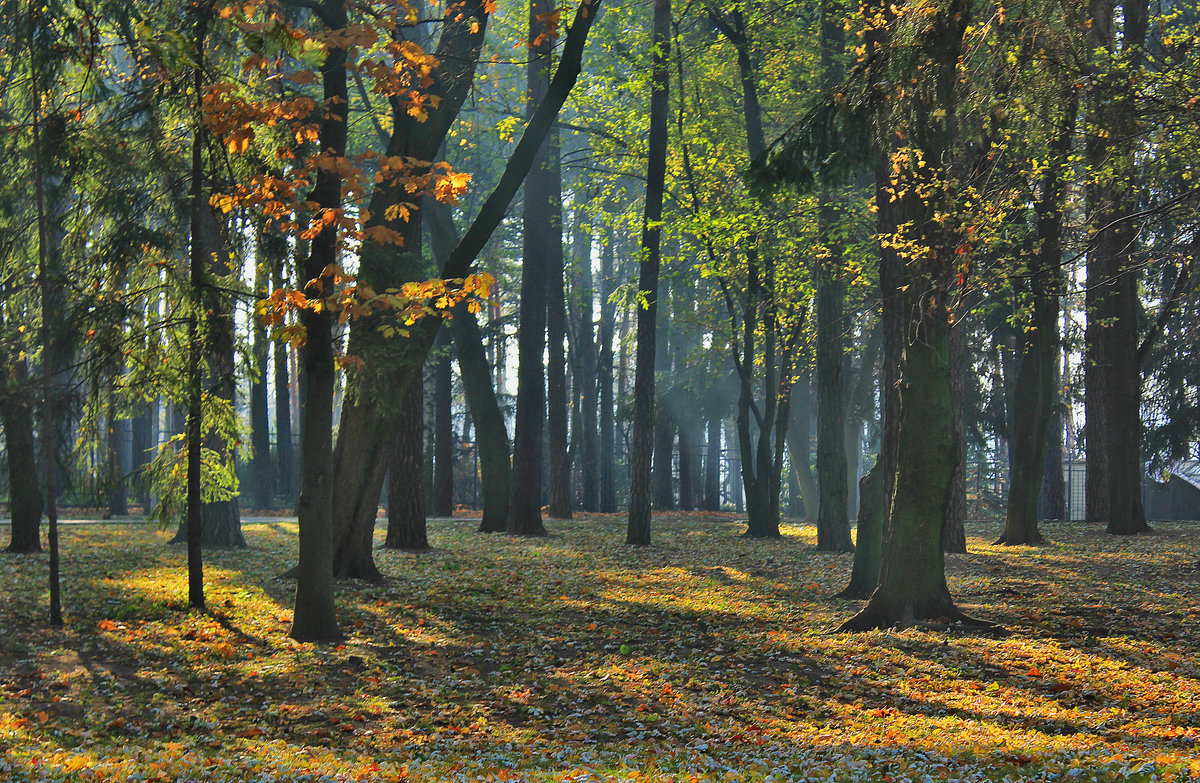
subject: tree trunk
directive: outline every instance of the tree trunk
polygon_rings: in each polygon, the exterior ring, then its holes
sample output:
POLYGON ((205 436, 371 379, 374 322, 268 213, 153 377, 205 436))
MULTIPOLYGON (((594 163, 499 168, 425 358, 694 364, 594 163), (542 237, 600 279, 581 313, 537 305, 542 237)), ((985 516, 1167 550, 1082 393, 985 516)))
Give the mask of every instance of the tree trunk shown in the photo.
MULTIPOLYGON (((568 398, 565 349, 566 331, 564 255, 562 237, 562 183, 559 133, 556 125, 550 132, 546 144, 549 209, 537 217, 544 222, 549 217, 548 230, 554 232, 543 252, 549 253, 546 262, 547 309, 546 320, 547 360, 546 421, 549 468, 549 493, 548 516, 557 519, 570 519, 572 515, 571 463, 568 447, 568 398)), ((549 63, 545 65, 544 73, 547 89, 549 80, 549 63)), ((530 114, 535 110, 537 104, 530 104, 530 114)), ((539 103, 544 92, 537 97, 539 103)))
POLYGON ((706 449, 704 465, 704 510, 714 512, 720 511, 721 505, 721 439, 722 423, 721 419, 715 416, 710 416, 707 423, 706 440, 706 449))
POLYGON ((883 552, 884 524, 885 475, 882 460, 877 457, 874 465, 859 481, 860 501, 852 571, 849 583, 836 597, 847 599, 867 599, 877 587, 883 552))
POLYGON ((657 407, 653 436, 652 499, 653 507, 662 510, 670 510, 676 508, 674 487, 674 474, 673 463, 676 429, 668 418, 665 401, 660 398, 657 407))
POLYGON ((591 255, 591 229, 583 223, 582 208, 577 206, 574 248, 574 295, 570 312, 574 314, 571 341, 576 362, 575 385, 579 401, 578 412, 578 435, 573 440, 577 446, 576 455, 581 481, 580 505, 585 512, 600 511, 600 477, 598 467, 600 460, 597 408, 598 404, 598 363, 593 314, 594 292, 591 255))
MULTIPOLYGON (((1030 256, 1028 267, 1029 323, 1021 333, 1021 356, 1013 396, 1012 466, 1005 527, 997 543, 1015 545, 1039 545, 1045 541, 1038 527, 1038 507, 1045 473, 1049 428, 1055 406, 1058 357, 1061 349, 1059 327, 1059 299, 1064 289, 1064 276, 1061 270, 1065 164, 1074 138, 1076 108, 1072 100, 1067 106, 1052 152, 1057 157, 1043 179, 1041 197, 1035 206, 1037 221, 1037 248, 1030 256)), ((1061 452, 1056 467, 1061 482, 1061 452)))
POLYGON ((655 365, 660 257, 662 208, 665 186, 669 99, 669 50, 671 30, 671 0, 655 0, 654 8, 650 120, 645 208, 641 244, 642 250, 638 292, 645 297, 645 306, 638 308, 637 327, 637 354, 634 385, 633 440, 630 470, 631 475, 629 511, 626 544, 646 546, 650 544, 651 502, 651 458, 654 421, 655 365))
POLYGON ((450 330, 443 325, 434 344, 433 363, 434 386, 433 463, 434 468, 433 485, 433 505, 434 517, 452 517, 454 510, 453 496, 454 488, 454 440, 452 428, 452 387, 451 348, 452 336, 450 330))
MULTIPOLYGON (((288 342, 281 341, 275 346, 274 353, 275 418, 276 426, 276 485, 286 507, 294 507, 296 503, 294 488, 294 455, 292 431, 291 398, 291 390, 289 380, 289 361, 288 342)), ((282 288, 285 283, 283 259, 279 259, 275 272, 275 288, 282 288)))
POLYGON ((811 450, 811 380, 806 372, 799 377, 793 385, 791 411, 792 420, 789 427, 788 448, 792 470, 799 485, 803 508, 802 518, 809 523, 816 521, 817 503, 817 485, 812 470, 810 458, 811 450))
POLYGON ((616 477, 616 437, 615 404, 613 393, 614 369, 613 344, 615 315, 614 306, 609 300, 614 287, 614 251, 615 237, 610 227, 601 254, 601 309, 599 333, 599 351, 597 371, 599 390, 599 510, 604 513, 614 513, 617 509, 615 481, 616 477))
POLYGON ((40 524, 44 501, 40 492, 34 434, 33 402, 29 384, 28 369, 24 358, 4 356, 3 373, 7 388, 0 400, 0 419, 3 423, 9 479, 9 507, 11 523, 11 539, 6 551, 17 553, 41 552, 40 524))
MULTIPOLYGON (((272 459, 270 444, 268 385, 268 360, 270 348, 266 328, 255 318, 251 318, 251 352, 254 370, 250 386, 250 413, 252 460, 250 467, 252 485, 247 495, 258 509, 271 509, 274 505, 276 467, 272 459)), ((270 286, 271 271, 281 265, 289 247, 283 237, 265 225, 259 225, 258 256, 255 271, 254 291, 259 295, 266 295, 270 286)))
MULTIPOLYGON (((846 288, 842 275, 843 260, 840 240, 837 236, 839 189, 827 184, 820 189, 818 215, 818 241, 822 243, 816 258, 816 337, 818 511, 817 518, 817 550, 822 551, 847 552, 853 550, 848 513, 845 438, 846 405, 843 374, 844 358, 844 335, 848 330, 844 312, 846 288)), ((835 0, 824 0, 821 4, 821 53, 822 82, 825 89, 834 89, 844 78, 842 63, 845 45, 843 26, 844 8, 835 0)))
POLYGON ((414 383, 409 388, 398 419, 392 442, 387 471, 388 491, 388 518, 385 548, 415 551, 426 551, 430 549, 427 534, 424 477, 424 383, 414 383))
POLYGON ((955 466, 947 499, 942 543, 944 552, 962 554, 967 552, 965 533, 966 501, 963 414, 964 395, 963 391, 967 349, 965 332, 957 324, 951 327, 949 339, 952 422, 956 451, 954 455, 955 466))
MULTIPOLYGON (((302 477, 297 511, 299 523, 299 551, 293 624, 289 635, 301 641, 337 640, 342 637, 336 618, 334 599, 334 475, 332 434, 335 379, 332 312, 328 307, 320 310, 305 309, 300 311, 301 324, 305 327, 306 340, 301 349, 305 383, 302 411, 302 477)), ((325 106, 319 129, 321 149, 339 158, 346 153, 348 102, 345 49, 330 45, 321 68, 325 106)), ((303 268, 303 280, 321 280, 327 267, 337 262, 338 232, 336 225, 325 225, 312 242, 303 268)), ((342 204, 342 177, 331 167, 320 168, 310 198, 320 209, 339 209, 342 204)), ((318 16, 326 30, 342 30, 348 21, 345 6, 337 0, 326 0, 318 16)))
POLYGON ((697 507, 696 498, 696 466, 698 454, 698 447, 695 436, 695 428, 689 424, 679 426, 678 437, 679 494, 679 510, 690 511, 697 507))
MULTIPOLYGON (((520 535, 546 535, 541 515, 544 435, 546 420, 544 363, 550 270, 561 252, 561 231, 550 216, 558 207, 555 181, 551 179, 551 154, 557 159, 558 147, 546 140, 540 147, 532 170, 526 179, 524 199, 523 246, 518 341, 518 380, 513 459, 513 485, 507 532, 520 535), (559 246, 559 254, 552 254, 551 244, 559 246)), ((530 57, 527 75, 527 117, 544 96, 549 82, 550 36, 546 33, 545 16, 549 11, 543 0, 533 0, 529 8, 529 40, 530 57)))

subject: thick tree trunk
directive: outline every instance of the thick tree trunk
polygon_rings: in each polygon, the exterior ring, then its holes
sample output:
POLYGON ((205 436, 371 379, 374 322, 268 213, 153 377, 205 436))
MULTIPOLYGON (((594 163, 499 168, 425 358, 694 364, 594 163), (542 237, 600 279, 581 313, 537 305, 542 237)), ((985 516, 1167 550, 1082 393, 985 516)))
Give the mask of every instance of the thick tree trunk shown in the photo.
POLYGON ((430 550, 427 533, 424 479, 424 385, 416 382, 410 386, 400 413, 392 441, 388 464, 387 479, 388 483, 387 528, 385 548, 418 551, 430 550))
POLYGON ((433 365, 434 384, 433 463, 434 468, 433 485, 433 516, 444 517, 453 517, 454 469, 454 441, 452 425, 452 394, 451 348, 452 336, 450 330, 443 325, 434 344, 433 365))
POLYGON ((858 630, 898 625, 909 626, 920 620, 963 619, 950 596, 945 577, 942 540, 946 501, 955 468, 957 449, 953 433, 949 362, 949 328, 945 314, 945 302, 933 301, 931 309, 920 308, 919 313, 926 313, 906 343, 901 372, 901 403, 896 486, 878 586, 864 610, 842 625, 842 630, 858 630))
POLYGON ((3 368, 7 386, 0 400, 0 418, 3 422, 9 482, 10 542, 5 551, 17 553, 41 552, 40 524, 44 501, 40 492, 34 434, 33 398, 31 398, 27 365, 23 359, 5 357, 5 363, 12 366, 3 368))
POLYGON ((654 422, 655 365, 660 257, 662 207, 665 188, 669 98, 669 50, 671 30, 671 0, 655 0, 654 8, 649 145, 639 290, 645 298, 645 306, 638 309, 637 326, 637 355, 634 385, 633 440, 630 470, 631 476, 629 512, 626 544, 646 546, 650 544, 651 502, 651 457, 654 422))

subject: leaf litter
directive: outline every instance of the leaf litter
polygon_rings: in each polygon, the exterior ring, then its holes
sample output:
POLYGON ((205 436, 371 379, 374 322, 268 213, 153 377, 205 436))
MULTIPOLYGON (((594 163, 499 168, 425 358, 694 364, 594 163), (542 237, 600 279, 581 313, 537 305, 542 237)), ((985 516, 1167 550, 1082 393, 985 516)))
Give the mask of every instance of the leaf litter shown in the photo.
POLYGON ((815 552, 813 527, 789 524, 781 541, 745 541, 732 517, 705 513, 656 516, 652 548, 623 546, 623 517, 601 515, 547 524, 553 535, 539 540, 477 534, 473 520, 431 522, 432 553, 376 552, 386 582, 339 584, 338 604, 345 642, 324 647, 288 640, 293 584, 278 578, 295 558, 295 523, 246 525, 249 550, 207 552, 208 614, 187 610, 183 549, 166 545, 167 534, 148 525, 69 526, 63 533, 66 628, 44 627, 45 556, 7 556, 0 577, 0 775, 4 781, 121 781, 626 780, 679 781, 1188 780, 1200 777, 1200 524, 1169 523, 1155 536, 1113 539, 1082 523, 1046 525, 1052 544, 1041 548, 994 547, 995 523, 971 523, 968 554, 948 556, 950 589, 968 613, 1005 624, 1013 633, 1002 639, 914 630, 847 635, 829 632, 858 605, 830 598, 848 579, 850 556, 815 552))

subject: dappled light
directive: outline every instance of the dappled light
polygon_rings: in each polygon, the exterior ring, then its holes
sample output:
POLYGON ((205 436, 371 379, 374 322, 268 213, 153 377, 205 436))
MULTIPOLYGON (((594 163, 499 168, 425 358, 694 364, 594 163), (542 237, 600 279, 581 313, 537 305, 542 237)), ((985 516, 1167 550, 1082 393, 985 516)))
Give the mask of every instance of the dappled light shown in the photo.
POLYGON ((382 584, 342 583, 337 600, 347 639, 331 646, 288 640, 290 582, 278 577, 294 559, 294 527, 285 522, 245 526, 249 549, 214 553, 208 571, 209 614, 187 610, 182 549, 164 545, 168 535, 148 525, 71 526, 64 533, 67 624, 60 632, 42 627, 36 582, 41 556, 13 556, 0 577, 3 677, 0 728, 4 780, 75 780, 85 768, 99 780, 193 776, 208 780, 395 779, 592 780, 775 780, 1027 779, 1061 775, 1083 780, 1108 780, 1135 772, 1183 781, 1200 774, 1200 658, 1195 595, 1200 528, 1181 524, 1137 541, 1105 538, 1090 524, 1052 525, 1053 546, 1025 551, 990 546, 997 524, 968 525, 969 555, 950 558, 951 585, 972 613, 1002 621, 1012 633, 1006 638, 923 630, 830 633, 853 605, 830 597, 849 574, 850 556, 814 552, 811 526, 784 525, 782 541, 747 541, 728 515, 656 516, 657 545, 633 550, 621 544, 622 519, 601 516, 551 525, 548 539, 479 536, 471 520, 430 522, 432 553, 379 552, 382 584))

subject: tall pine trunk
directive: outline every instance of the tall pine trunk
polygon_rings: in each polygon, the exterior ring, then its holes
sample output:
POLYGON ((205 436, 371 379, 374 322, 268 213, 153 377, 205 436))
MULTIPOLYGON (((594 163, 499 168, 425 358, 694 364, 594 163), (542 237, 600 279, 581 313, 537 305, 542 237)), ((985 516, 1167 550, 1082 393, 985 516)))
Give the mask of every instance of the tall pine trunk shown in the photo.
POLYGON ((648 144, 647 181, 642 236, 642 249, 638 288, 646 303, 637 312, 637 353, 634 384, 633 439, 630 467, 630 497, 626 544, 648 546, 651 538, 651 458, 653 448, 656 340, 661 242, 661 220, 665 186, 669 98, 669 50, 671 30, 671 0, 654 0, 651 84, 650 124, 648 144))

